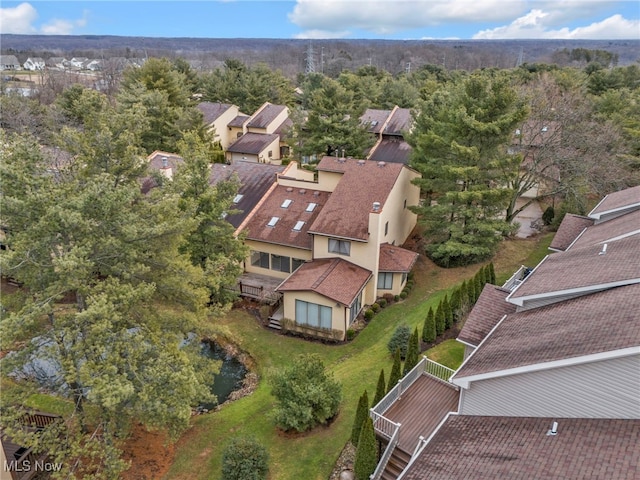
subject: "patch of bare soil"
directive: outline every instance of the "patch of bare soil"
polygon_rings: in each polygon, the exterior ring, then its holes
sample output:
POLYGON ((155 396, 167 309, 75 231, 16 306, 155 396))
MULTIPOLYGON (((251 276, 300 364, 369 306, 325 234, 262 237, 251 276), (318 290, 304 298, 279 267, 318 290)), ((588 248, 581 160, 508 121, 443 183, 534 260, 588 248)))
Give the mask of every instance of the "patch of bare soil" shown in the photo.
POLYGON ((168 444, 168 438, 165 432, 152 432, 148 431, 141 425, 136 425, 132 430, 130 438, 125 443, 123 448, 124 452, 123 458, 127 461, 132 462, 130 468, 121 474, 121 479, 126 480, 153 480, 161 478, 166 474, 173 461, 175 452, 175 444, 168 444))

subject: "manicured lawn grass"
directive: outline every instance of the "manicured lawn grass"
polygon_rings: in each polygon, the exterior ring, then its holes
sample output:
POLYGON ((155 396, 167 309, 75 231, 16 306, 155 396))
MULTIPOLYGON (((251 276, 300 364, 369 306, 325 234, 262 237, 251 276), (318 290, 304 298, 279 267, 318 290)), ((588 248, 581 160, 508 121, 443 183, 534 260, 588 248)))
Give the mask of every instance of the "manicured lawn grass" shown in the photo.
MULTIPOLYGON (((258 388, 249 396, 224 406, 219 411, 194 418, 193 426, 179 441, 174 462, 166 478, 171 479, 216 479, 220 477, 222 452, 232 437, 239 435, 252 435, 269 450, 270 480, 327 479, 342 449, 349 438, 358 398, 365 389, 373 395, 380 369, 384 368, 388 378, 392 361, 386 345, 397 325, 405 322, 413 330, 417 325, 420 330, 429 307, 436 307, 439 300, 454 286, 475 274, 481 265, 446 270, 437 267, 422 257, 415 270, 416 286, 406 300, 381 310, 351 343, 340 345, 327 345, 281 335, 265 329, 247 312, 235 309, 223 319, 217 321, 217 328, 254 358, 260 379, 258 388), (271 396, 267 380, 270 372, 288 365, 292 357, 306 353, 317 353, 321 355, 327 367, 343 385, 343 400, 340 413, 330 426, 317 428, 305 434, 293 435, 284 434, 275 428, 271 415, 274 400, 271 396)), ((506 242, 494 262, 499 283, 508 278, 522 264, 534 267, 545 254, 552 235, 545 235, 532 240, 513 240, 506 242)), ((454 340, 449 340, 426 352, 429 357, 451 368, 457 368, 462 361, 463 348, 454 340)))

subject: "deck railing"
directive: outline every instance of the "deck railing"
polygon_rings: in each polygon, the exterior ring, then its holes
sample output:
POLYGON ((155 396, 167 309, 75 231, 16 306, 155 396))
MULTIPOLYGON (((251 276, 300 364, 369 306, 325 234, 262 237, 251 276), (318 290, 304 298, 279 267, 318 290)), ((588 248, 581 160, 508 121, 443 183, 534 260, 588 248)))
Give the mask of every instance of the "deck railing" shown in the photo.
POLYGON ((503 284, 503 288, 508 289, 506 290, 512 291, 519 285, 523 282, 530 270, 529 268, 523 265, 503 284))
POLYGON ((430 375, 445 381, 448 382, 451 377, 456 371, 445 366, 431 360, 426 357, 423 357, 424 365, 424 372, 430 375))
MULTIPOLYGON (((391 436, 386 448, 381 457, 375 469, 373 474, 370 475, 370 480, 378 480, 380 479, 393 452, 398 442, 399 438, 399 430, 401 425, 396 423, 392 422, 384 417, 378 416, 379 419, 391 424, 395 425, 393 433, 391 436)), ((378 415, 376 414, 372 412, 373 415, 378 415)))
POLYGON ((400 427, 400 424, 392 421, 374 411, 373 407, 370 411, 370 416, 373 422, 374 428, 378 433, 385 437, 391 439, 400 427))

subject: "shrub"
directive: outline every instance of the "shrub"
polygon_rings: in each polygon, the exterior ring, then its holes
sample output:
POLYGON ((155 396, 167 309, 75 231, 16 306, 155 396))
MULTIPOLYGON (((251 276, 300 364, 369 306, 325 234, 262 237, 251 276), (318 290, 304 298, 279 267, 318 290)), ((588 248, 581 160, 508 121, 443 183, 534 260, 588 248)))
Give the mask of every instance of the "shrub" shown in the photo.
POLYGON ((271 378, 272 393, 277 403, 274 415, 276 424, 284 430, 295 430, 299 432, 307 431, 319 424, 325 424, 337 414, 342 397, 341 386, 334 378, 325 372, 325 368, 320 356, 316 354, 299 355, 289 367, 275 373, 271 378))
POLYGON ((238 437, 233 439, 229 445, 224 450, 222 461, 222 480, 266 480, 268 472, 268 454, 265 448, 259 443, 255 439, 238 437))
POLYGON ((545 226, 550 226, 553 221, 555 216, 555 212, 554 207, 550 206, 543 212, 542 219, 542 220, 545 226))
POLYGON ((396 349, 400 350, 401 359, 405 357, 407 349, 407 343, 411 335, 411 331, 409 326, 402 324, 397 327, 389 341, 387 345, 390 353, 395 353, 396 349))
POLYGON ((367 321, 371 320, 372 319, 374 315, 374 311, 371 309, 367 309, 365 312, 364 316, 367 321))
POLYGON ((394 301, 397 302, 400 300, 400 295, 394 295, 394 301))
POLYGON ((427 343, 435 342, 437 336, 435 318, 434 312, 431 306, 425 319, 422 335, 422 340, 427 343))
POLYGON ((371 305, 371 309, 376 313, 380 310, 380 305, 377 303, 375 303, 371 305))
POLYGON ((403 290, 399 296, 402 299, 406 299, 408 295, 408 293, 407 292, 403 290))
POLYGON ((394 363, 393 363, 389 379, 389 382, 387 386, 387 392, 394 388, 398 381, 402 375, 402 367, 399 347, 394 354, 394 363))
POLYGON ((372 407, 378 404, 386 394, 386 383, 384 369, 381 369, 378 380, 375 395, 372 403, 372 407))
POLYGON ((355 331, 351 328, 346 331, 346 339, 348 340, 352 340, 355 336, 355 331))
POLYGON ((404 365, 403 376, 406 376, 409 371, 416 366, 418 362, 419 348, 419 337, 418 328, 416 327, 413 333, 410 337, 408 342, 406 359, 404 365))
POLYGON ((356 480, 369 480, 370 475, 374 472, 378 462, 377 444, 372 419, 368 416, 364 420, 358 443, 354 465, 354 471, 356 480))
POLYGON ((387 300, 383 298, 384 299, 381 299, 377 302, 380 307, 381 308, 385 308, 387 305, 387 300))
POLYGON ((359 399, 357 407, 356 414, 352 428, 351 441, 354 446, 357 446, 364 421, 368 415, 369 408, 367 391, 365 390, 359 399))

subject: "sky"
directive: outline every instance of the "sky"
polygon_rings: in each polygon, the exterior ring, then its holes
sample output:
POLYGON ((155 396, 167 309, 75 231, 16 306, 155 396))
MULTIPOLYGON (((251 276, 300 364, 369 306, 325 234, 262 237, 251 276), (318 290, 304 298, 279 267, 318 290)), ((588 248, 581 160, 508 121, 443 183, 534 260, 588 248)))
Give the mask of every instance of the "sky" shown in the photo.
POLYGON ((211 0, 189 1, 170 0, 122 1, 113 0, 71 1, 0 1, 0 32, 20 34, 97 35, 221 38, 370 39, 410 40, 431 39, 640 39, 640 1, 586 0, 264 0, 211 0))

